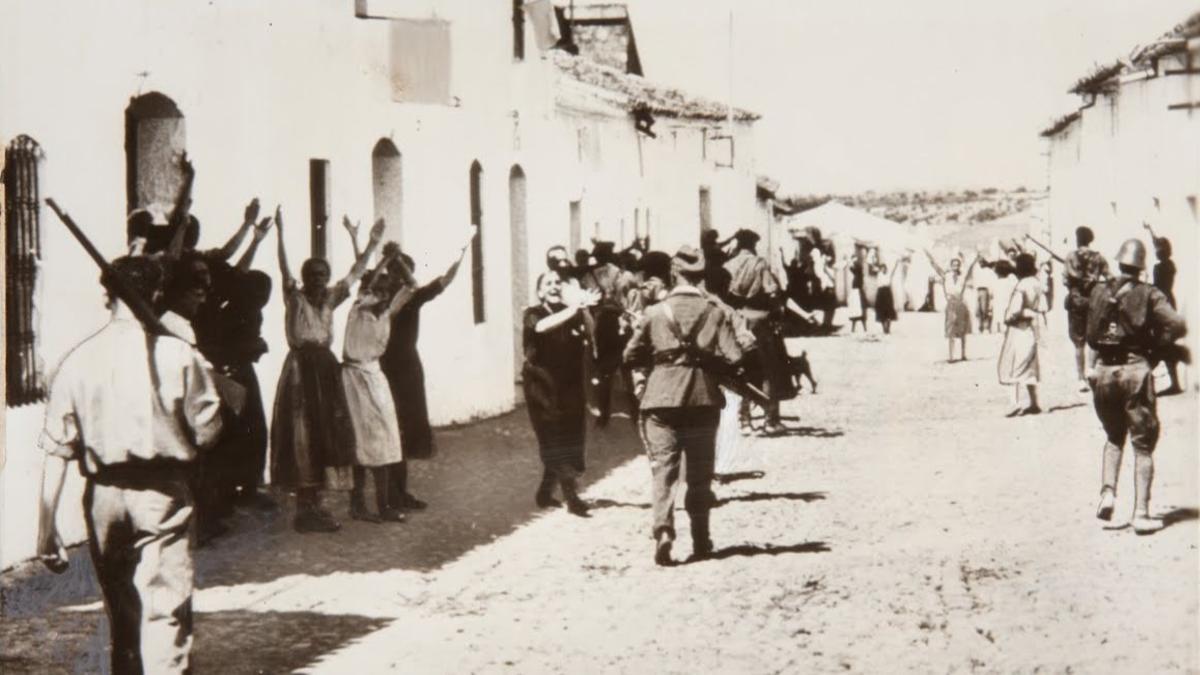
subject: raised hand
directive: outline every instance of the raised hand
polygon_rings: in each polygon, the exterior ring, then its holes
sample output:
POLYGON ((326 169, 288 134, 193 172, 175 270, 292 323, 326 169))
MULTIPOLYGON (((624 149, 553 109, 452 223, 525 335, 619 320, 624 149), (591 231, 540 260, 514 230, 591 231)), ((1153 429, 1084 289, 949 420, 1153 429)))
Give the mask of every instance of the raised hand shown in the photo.
POLYGON ((282 235, 283 223, 282 215, 281 210, 281 206, 277 204, 277 207, 275 211, 274 220, 275 225, 280 235, 282 235))
POLYGON ((257 197, 256 197, 247 205, 244 211, 244 216, 243 223, 248 223, 252 224, 257 221, 260 210, 260 203, 257 197))
POLYGON ((385 221, 383 218, 379 218, 374 224, 370 232, 370 241, 377 242, 381 240, 384 233, 385 225, 385 221))
POLYGON ((260 240, 265 237, 271 228, 272 224, 272 217, 269 216, 262 219, 255 228, 255 232, 254 237, 256 240, 260 240))
POLYGON ((351 236, 357 238, 359 230, 359 224, 351 221, 347 216, 343 216, 343 227, 349 232, 351 236))

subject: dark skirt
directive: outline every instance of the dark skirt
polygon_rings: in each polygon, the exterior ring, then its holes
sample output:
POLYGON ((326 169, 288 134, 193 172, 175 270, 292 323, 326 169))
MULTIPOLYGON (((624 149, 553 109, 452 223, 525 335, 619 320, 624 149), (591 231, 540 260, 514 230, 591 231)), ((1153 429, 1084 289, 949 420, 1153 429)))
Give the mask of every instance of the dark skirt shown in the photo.
POLYGON ((428 412, 423 366, 419 355, 413 353, 397 359, 381 358, 380 364, 389 384, 401 433, 402 445, 405 459, 428 459, 437 454, 428 412))
POLYGON ((526 367, 523 372, 523 387, 527 408, 539 448, 539 455, 545 468, 560 474, 578 475, 585 470, 585 412, 583 383, 563 381, 545 369, 526 367))
POLYGON ((747 374, 751 381, 761 382, 765 393, 774 401, 790 400, 799 393, 791 376, 790 359, 780 327, 774 320, 765 318, 748 321, 748 326, 754 335, 756 347, 747 356, 747 374))
POLYGON ((315 346, 291 350, 285 360, 275 398, 271 434, 271 474, 273 483, 288 488, 349 488, 345 477, 355 460, 354 435, 341 382, 339 362, 328 348, 315 346))
POLYGON ((898 317, 895 305, 894 296, 890 286, 880 286, 877 290, 874 307, 876 320, 880 322, 889 321, 896 321, 898 317))
POLYGON ((248 363, 230 367, 227 372, 233 380, 246 389, 246 403, 243 413, 235 420, 232 431, 227 428, 220 445, 227 450, 231 474, 230 479, 234 486, 247 490, 253 490, 261 483, 266 462, 268 440, 265 413, 260 386, 253 364, 248 363))

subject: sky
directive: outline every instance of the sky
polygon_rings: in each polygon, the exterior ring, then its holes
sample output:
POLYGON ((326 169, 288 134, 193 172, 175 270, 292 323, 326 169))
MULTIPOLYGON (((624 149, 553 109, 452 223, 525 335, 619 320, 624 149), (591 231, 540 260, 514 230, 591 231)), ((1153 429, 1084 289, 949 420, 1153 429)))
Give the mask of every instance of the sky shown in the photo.
POLYGON ((1046 164, 1040 132, 1058 117, 1079 108, 1080 99, 1066 91, 1093 67, 1128 55, 1134 46, 1153 41, 1200 7, 1198 0, 1011 0, 1000 2, 966 2, 962 0, 848 1, 816 0, 627 0, 646 78, 725 101, 732 86, 734 104, 764 115, 756 127, 757 171, 781 181, 783 193, 808 194, 898 190, 1046 186, 1046 164), (730 9, 733 13, 733 44, 730 50, 730 9))

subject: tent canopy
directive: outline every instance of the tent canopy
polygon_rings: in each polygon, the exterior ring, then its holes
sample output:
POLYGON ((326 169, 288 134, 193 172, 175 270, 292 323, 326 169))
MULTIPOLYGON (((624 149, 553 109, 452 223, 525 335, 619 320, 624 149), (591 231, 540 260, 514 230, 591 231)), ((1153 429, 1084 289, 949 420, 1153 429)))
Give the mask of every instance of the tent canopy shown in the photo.
POLYGON ((847 243, 851 240, 870 246, 877 246, 891 253, 902 253, 908 250, 918 250, 928 245, 924 237, 918 234, 913 228, 831 200, 820 206, 798 213, 789 219, 788 229, 794 233, 811 226, 819 229, 823 237, 838 243, 847 243))

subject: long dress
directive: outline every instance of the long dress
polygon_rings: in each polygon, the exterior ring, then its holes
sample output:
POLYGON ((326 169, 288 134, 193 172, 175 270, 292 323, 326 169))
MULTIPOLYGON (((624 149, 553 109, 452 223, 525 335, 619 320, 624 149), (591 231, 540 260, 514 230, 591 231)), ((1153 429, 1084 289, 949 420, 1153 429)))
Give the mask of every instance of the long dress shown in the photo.
POLYGON ((360 466, 377 467, 397 463, 403 459, 400 430, 390 387, 379 361, 386 348, 391 328, 390 316, 377 314, 370 306, 364 306, 361 299, 354 303, 347 320, 341 376, 354 432, 356 461, 360 466))
POLYGON ((879 274, 879 279, 875 297, 875 317, 877 321, 881 323, 885 321, 896 321, 898 316, 890 278, 879 274))
POLYGON ((1023 385, 1036 384, 1040 381, 1040 366, 1038 345, 1041 337, 1040 315, 1048 309, 1046 299, 1039 280, 1035 277, 1026 277, 1018 282, 1011 295, 1005 313, 1006 333, 997 364, 999 382, 1006 385, 1011 384, 1023 385), (1021 315, 1024 313, 1035 313, 1032 317, 1021 315))
POLYGON ((271 475, 274 483, 287 488, 314 488, 347 489, 351 486, 350 469, 355 460, 354 438, 337 359, 331 351, 333 311, 349 295, 347 286, 342 282, 330 287, 320 304, 314 304, 300 289, 292 279, 284 286, 286 335, 290 349, 282 369, 275 399, 271 429, 271 475))
POLYGON ((550 308, 540 305, 526 309, 523 318, 523 343, 525 358, 523 369, 523 386, 528 412, 539 446, 539 454, 545 469, 561 476, 576 476, 585 470, 585 397, 583 365, 587 346, 587 331, 582 318, 578 314, 560 326, 541 333, 536 332, 536 324, 553 313, 550 308))
POLYGON ((946 299, 945 314, 945 338, 960 338, 972 332, 971 327, 970 312, 963 298, 967 281, 966 276, 960 272, 952 279, 952 272, 947 272, 942 280, 946 299))
POLYGON ((423 365, 417 347, 419 332, 420 312, 423 305, 440 295, 445 288, 439 278, 418 289, 405 306, 398 311, 392 319, 391 332, 386 350, 379 361, 390 386, 397 416, 400 426, 403 445, 407 459, 428 459, 437 453, 428 413, 423 365))

